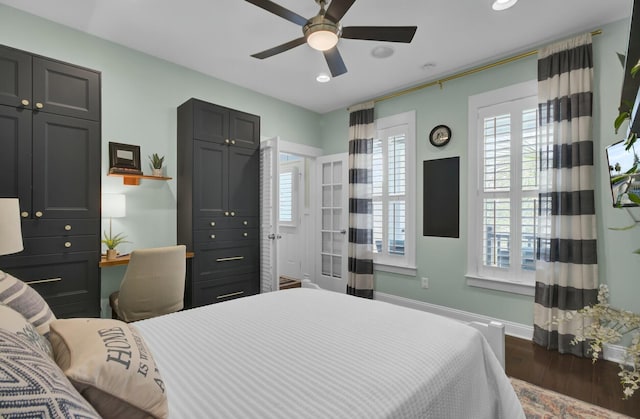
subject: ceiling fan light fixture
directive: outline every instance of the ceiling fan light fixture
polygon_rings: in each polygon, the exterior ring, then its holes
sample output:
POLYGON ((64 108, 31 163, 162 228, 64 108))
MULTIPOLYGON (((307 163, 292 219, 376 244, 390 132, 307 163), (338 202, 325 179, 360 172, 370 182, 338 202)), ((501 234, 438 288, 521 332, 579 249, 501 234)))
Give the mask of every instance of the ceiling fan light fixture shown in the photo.
POLYGON ((500 11, 505 10, 513 6, 519 0, 491 0, 492 5, 492 9, 496 11, 500 11))
POLYGON ((332 48, 337 44, 338 40, 338 36, 333 32, 325 30, 320 30, 308 34, 307 39, 307 43, 313 48, 320 51, 324 51, 328 50, 332 48))

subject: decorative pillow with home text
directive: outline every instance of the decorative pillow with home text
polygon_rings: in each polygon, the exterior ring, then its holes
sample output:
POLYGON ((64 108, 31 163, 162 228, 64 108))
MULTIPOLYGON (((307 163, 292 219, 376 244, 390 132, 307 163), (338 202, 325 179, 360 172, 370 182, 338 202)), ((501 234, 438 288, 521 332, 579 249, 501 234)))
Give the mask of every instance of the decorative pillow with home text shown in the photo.
POLYGON ((56 319, 51 325, 50 339, 56 362, 81 394, 85 397, 104 418, 166 418, 168 414, 168 406, 164 383, 149 349, 142 337, 134 326, 117 320, 92 318, 56 319))

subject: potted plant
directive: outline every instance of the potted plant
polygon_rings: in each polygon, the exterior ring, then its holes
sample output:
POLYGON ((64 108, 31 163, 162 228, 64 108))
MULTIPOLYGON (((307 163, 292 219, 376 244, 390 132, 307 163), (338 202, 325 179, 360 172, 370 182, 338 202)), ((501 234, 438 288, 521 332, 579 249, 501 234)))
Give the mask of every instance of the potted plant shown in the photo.
POLYGON ((104 239, 100 241, 107 246, 106 259, 109 260, 115 259, 117 255, 116 247, 120 244, 129 242, 125 240, 127 238, 122 234, 124 233, 120 233, 113 235, 110 230, 108 235, 106 231, 104 233, 104 239))
POLYGON ((150 161, 150 165, 152 169, 153 176, 163 177, 162 168, 165 156, 160 157, 157 153, 153 153, 152 155, 148 157, 150 161))

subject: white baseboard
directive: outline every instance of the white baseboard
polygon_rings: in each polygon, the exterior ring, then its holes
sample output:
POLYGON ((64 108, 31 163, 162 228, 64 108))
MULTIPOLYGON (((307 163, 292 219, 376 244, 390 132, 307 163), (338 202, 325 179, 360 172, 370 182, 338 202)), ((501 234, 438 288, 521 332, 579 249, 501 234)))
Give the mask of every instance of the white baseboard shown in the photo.
POLYGON ((374 292, 374 298, 378 300, 436 314, 463 322, 470 322, 475 321, 483 323, 488 323, 492 321, 500 322, 505 325, 505 333, 512 336, 524 339, 531 340, 533 333, 533 327, 500 319, 477 314, 460 310, 416 300, 406 298, 384 293, 374 292))
MULTIPOLYGON (((483 323, 488 323, 492 321, 500 322, 505 325, 505 334, 527 340, 532 340, 533 332, 533 327, 526 325, 499 319, 438 305, 379 292, 374 292, 374 299, 439 315, 463 322, 477 321, 483 323)), ((618 345, 605 345, 603 354, 605 360, 620 363, 623 361, 626 347, 618 345)))

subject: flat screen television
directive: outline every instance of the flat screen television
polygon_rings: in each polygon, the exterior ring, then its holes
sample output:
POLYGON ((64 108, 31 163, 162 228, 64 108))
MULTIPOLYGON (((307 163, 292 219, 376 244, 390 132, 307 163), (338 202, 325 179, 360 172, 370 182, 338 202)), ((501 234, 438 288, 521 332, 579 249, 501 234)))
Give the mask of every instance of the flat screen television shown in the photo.
POLYGON ((632 147, 627 150, 623 140, 607 147, 606 150, 610 176, 610 184, 614 207, 635 207, 640 206, 640 146, 637 141, 632 147))

